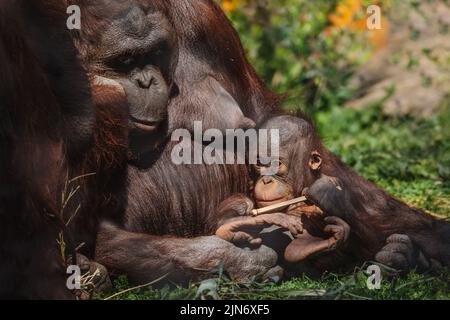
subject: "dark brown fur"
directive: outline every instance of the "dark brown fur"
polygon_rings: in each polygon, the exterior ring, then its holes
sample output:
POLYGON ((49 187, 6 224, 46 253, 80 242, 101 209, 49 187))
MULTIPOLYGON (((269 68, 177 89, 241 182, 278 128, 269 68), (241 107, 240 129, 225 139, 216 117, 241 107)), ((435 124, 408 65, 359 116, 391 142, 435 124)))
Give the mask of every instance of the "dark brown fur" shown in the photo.
POLYGON ((97 222, 102 214, 112 214, 123 200, 115 198, 113 194, 122 194, 125 183, 117 180, 125 161, 127 138, 126 132, 127 108, 122 96, 105 86, 90 85, 90 81, 77 57, 77 52, 66 26, 66 7, 64 1, 7 1, 0 3, 0 96, 0 141, 2 148, 0 159, 0 298, 21 298, 42 299, 75 297, 66 287, 66 260, 80 243, 85 243, 81 251, 92 255, 97 229, 97 222), (62 193, 69 191, 81 187, 67 204, 62 199, 62 193), (72 178, 94 173, 96 177, 90 175, 68 184, 72 178), (67 250, 60 252, 65 244, 67 250))
POLYGON ((90 111, 85 109, 75 109, 75 101, 69 102, 73 96, 57 85, 58 72, 64 71, 63 78, 73 85, 71 89, 78 90, 77 101, 82 101, 89 107, 89 94, 84 85, 85 77, 76 61, 73 47, 67 33, 57 31, 56 27, 64 26, 65 20, 58 2, 54 1, 28 3, 24 1, 2 1, 0 8, 0 97, 0 143, 2 147, 0 162, 0 298, 69 298, 71 293, 65 288, 65 263, 57 243, 60 233, 65 236, 70 251, 70 237, 66 232, 59 213, 60 188, 65 165, 66 154, 74 150, 65 146, 80 137, 79 146, 83 150, 85 143, 80 141, 89 133, 90 111), (78 132, 68 132, 73 128, 71 120, 77 117, 86 117, 87 125, 78 132), (55 58, 55 52, 67 53, 65 58, 55 58), (49 68, 48 61, 55 59, 53 66, 49 68))

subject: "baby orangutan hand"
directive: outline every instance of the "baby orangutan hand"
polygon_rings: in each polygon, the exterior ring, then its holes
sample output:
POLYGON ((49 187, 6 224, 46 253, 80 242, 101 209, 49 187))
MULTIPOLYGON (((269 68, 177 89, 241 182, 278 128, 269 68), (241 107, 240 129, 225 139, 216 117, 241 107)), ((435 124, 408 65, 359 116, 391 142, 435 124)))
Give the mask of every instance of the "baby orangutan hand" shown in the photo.
POLYGON ((315 256, 319 254, 335 250, 343 246, 346 242, 350 233, 350 226, 343 220, 334 216, 330 216, 323 219, 327 223, 323 229, 324 233, 331 235, 326 239, 309 234, 306 230, 295 238, 288 246, 285 251, 285 260, 292 263, 297 263, 306 259, 307 258, 315 256))
POLYGON ((303 232, 303 226, 300 218, 296 216, 282 213, 273 213, 271 214, 265 214, 254 217, 248 217, 250 216, 236 218, 219 227, 216 232, 217 236, 223 239, 236 244, 243 244, 248 243, 254 245, 261 245, 262 239, 257 235, 265 228, 275 225, 288 230, 295 237, 296 237, 303 232))

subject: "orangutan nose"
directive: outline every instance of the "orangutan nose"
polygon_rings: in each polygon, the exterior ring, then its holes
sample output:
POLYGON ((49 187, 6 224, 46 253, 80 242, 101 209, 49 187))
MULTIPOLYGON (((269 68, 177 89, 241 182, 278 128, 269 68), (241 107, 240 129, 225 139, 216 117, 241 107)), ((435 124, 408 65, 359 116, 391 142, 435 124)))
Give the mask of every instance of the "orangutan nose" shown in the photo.
POLYGON ((265 185, 268 184, 272 183, 273 182, 273 178, 270 176, 264 176, 262 179, 262 180, 265 185))

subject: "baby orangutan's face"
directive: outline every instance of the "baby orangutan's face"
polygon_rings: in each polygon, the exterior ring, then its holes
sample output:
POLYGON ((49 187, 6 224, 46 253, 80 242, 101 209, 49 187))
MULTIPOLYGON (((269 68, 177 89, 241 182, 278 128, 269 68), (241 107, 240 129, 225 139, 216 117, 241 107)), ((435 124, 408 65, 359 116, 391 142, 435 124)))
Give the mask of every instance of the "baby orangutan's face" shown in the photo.
POLYGON ((260 208, 286 201, 294 198, 294 192, 291 183, 288 183, 288 169, 287 164, 281 157, 276 164, 278 169, 274 175, 262 175, 261 173, 266 165, 263 165, 261 160, 254 167, 255 171, 258 176, 254 189, 254 197, 257 207, 260 208))
MULTIPOLYGON (((285 154, 284 156, 282 151, 278 160, 267 161, 267 159, 259 159, 258 164, 254 166, 254 170, 258 176, 254 187, 254 199, 256 203, 256 207, 260 208, 279 203, 292 199, 296 197, 294 190, 294 183, 296 183, 289 174, 290 167, 288 162, 289 156, 285 154), (263 170, 271 165, 277 170, 263 170), (264 172, 270 172, 275 171, 275 174, 269 175, 264 175, 264 172), (271 163, 266 165, 262 163, 271 163)), ((304 169, 317 172, 320 169, 322 160, 320 154, 315 151, 311 153, 308 168, 304 169)))

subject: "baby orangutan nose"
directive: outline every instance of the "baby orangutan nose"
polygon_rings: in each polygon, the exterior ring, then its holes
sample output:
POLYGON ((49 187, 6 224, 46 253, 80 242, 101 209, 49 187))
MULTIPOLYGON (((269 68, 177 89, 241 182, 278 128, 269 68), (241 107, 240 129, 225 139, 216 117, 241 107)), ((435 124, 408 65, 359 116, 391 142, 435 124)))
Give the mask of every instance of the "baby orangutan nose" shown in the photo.
POLYGON ((273 182, 273 178, 272 177, 264 176, 262 179, 263 183, 266 185, 273 182))

